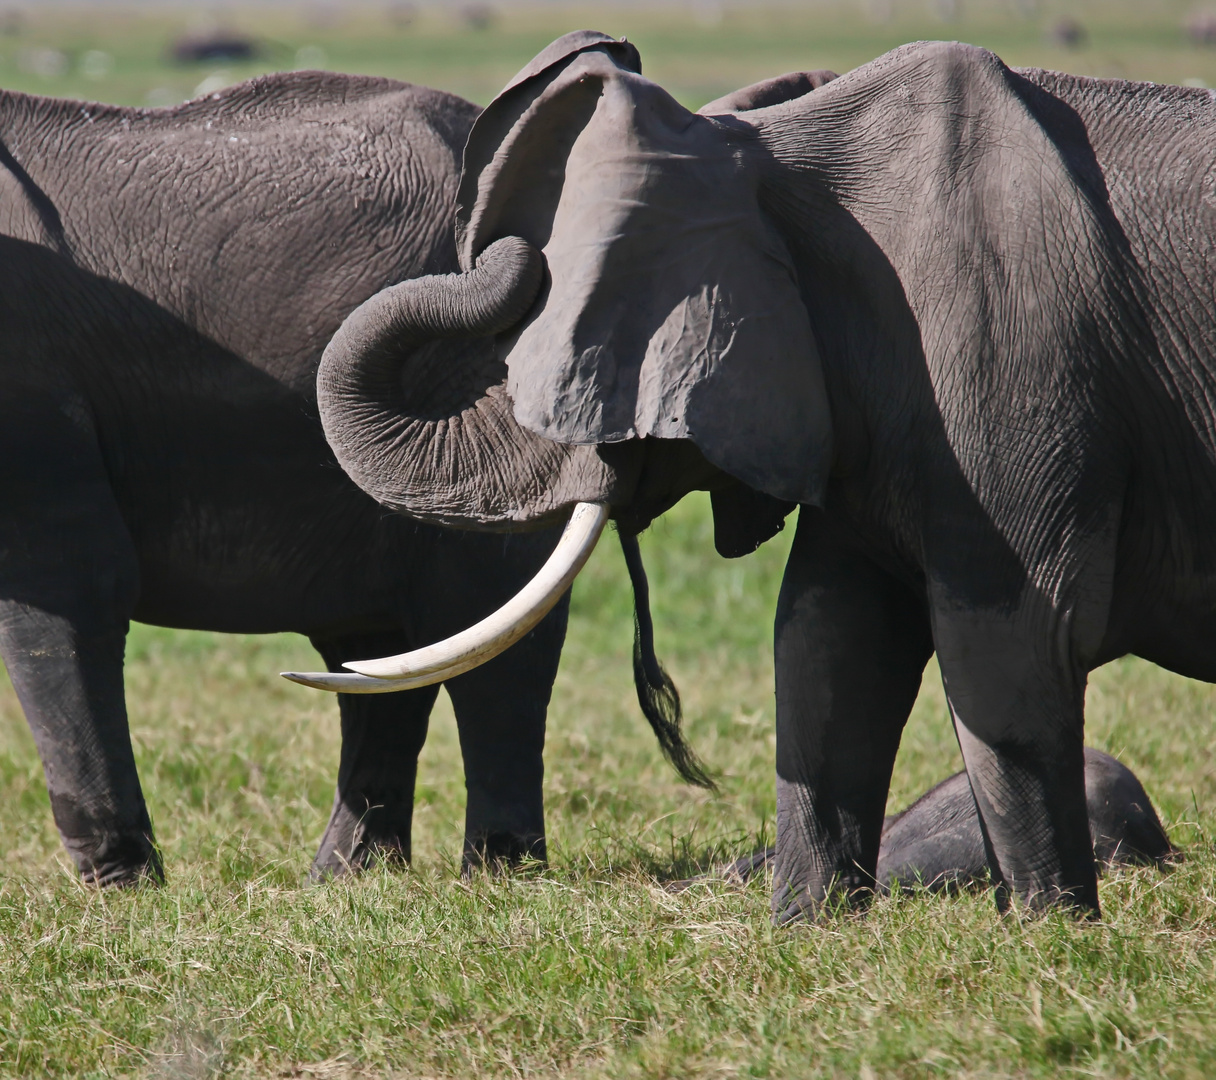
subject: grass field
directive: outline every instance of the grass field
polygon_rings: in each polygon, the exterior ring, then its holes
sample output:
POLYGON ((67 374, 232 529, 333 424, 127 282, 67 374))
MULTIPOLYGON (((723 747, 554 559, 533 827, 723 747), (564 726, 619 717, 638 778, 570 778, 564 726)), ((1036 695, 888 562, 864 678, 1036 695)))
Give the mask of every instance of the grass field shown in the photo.
MULTIPOLYGON (((552 867, 507 879, 457 877, 464 794, 454 723, 442 696, 419 775, 414 868, 306 890, 300 884, 328 813, 337 761, 337 717, 332 698, 281 682, 274 672, 318 663, 300 637, 232 637, 135 626, 128 650, 127 690, 139 765, 170 876, 165 888, 115 894, 81 888, 58 847, 36 754, 10 687, 0 690, 0 1076, 283 1076, 1109 1076, 1216 1076, 1216 690, 1125 659, 1094 673, 1089 693, 1088 742, 1117 754, 1141 775, 1187 858, 1170 873, 1128 870, 1103 880, 1104 923, 1085 927, 1056 916, 1028 923, 998 918, 989 895, 879 900, 868 916, 775 932, 768 923, 768 883, 665 893, 662 881, 771 839, 774 809, 770 620, 790 530, 744 561, 724 562, 713 553, 706 500, 691 497, 642 539, 652 578, 660 650, 684 692, 691 738, 722 780, 717 797, 679 785, 661 760, 632 697, 628 589, 616 544, 605 542, 575 588, 569 638, 550 716, 546 790, 552 867)), ((136 104, 181 99, 207 78, 214 84, 303 60, 342 70, 376 72, 446 87, 483 101, 543 44, 568 28, 592 24, 639 42, 648 71, 691 105, 768 73, 821 66, 843 70, 912 37, 957 37, 992 46, 1013 62, 1164 80, 1216 80, 1216 54, 1189 46, 1180 29, 1187 4, 1041 6, 1032 17, 964 2, 958 22, 935 21, 921 4, 896 3, 889 23, 828 4, 792 12, 696 9, 548 9, 506 12, 486 31, 469 31, 439 9, 400 29, 374 9, 319 26, 317 14, 259 13, 231 17, 267 44, 262 64, 182 69, 164 62, 166 44, 189 24, 188 15, 29 14, 19 34, 0 38, 0 85, 136 104), (1044 32, 1064 11, 1089 28, 1089 46, 1072 52, 1044 43, 1044 32)), ((898 760, 890 805, 898 807, 960 766, 935 668, 930 667, 898 760)))

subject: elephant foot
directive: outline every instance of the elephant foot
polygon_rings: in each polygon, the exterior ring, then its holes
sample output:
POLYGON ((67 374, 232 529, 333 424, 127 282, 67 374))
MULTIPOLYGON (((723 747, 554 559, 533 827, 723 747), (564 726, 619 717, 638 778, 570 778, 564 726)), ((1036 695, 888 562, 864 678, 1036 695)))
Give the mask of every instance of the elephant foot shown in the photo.
POLYGON ((159 885, 164 883, 163 863, 159 852, 147 835, 120 833, 84 838, 64 838, 64 842, 85 884, 108 888, 133 887, 146 884, 159 885))
POLYGON ((865 912, 874 898, 874 888, 853 883, 847 886, 834 883, 826 889, 797 888, 787 880, 779 880, 774 890, 771 905, 771 921, 774 927, 782 927, 798 922, 812 923, 842 915, 865 912))
POLYGON ((318 883, 365 869, 377 861, 402 868, 409 863, 411 855, 409 815, 402 824, 399 815, 393 815, 382 805, 371 805, 357 811, 339 797, 335 801, 330 819, 309 872, 309 882, 318 883))
POLYGON ((524 864, 534 865, 547 863, 547 849, 544 835, 534 834, 520 834, 504 831, 494 831, 466 837, 462 861, 462 877, 469 878, 476 870, 485 869, 492 873, 503 873, 517 869, 524 864))
MULTIPOLYGON (((865 909, 872 899, 874 888, 854 882, 846 886, 834 881, 817 895, 809 888, 798 889, 778 872, 772 900, 772 922, 776 927, 803 920, 813 921, 831 913, 865 909)), ((665 891, 679 893, 699 884, 716 883, 743 886, 777 864, 777 850, 774 845, 741 857, 726 865, 713 868, 710 872, 664 884, 665 891)))

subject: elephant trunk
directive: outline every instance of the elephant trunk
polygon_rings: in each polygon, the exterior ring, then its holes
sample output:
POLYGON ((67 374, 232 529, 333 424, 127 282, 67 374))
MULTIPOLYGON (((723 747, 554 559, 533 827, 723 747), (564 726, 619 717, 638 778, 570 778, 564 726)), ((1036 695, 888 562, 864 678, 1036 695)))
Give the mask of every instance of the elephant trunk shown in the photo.
POLYGON ((326 436, 342 468, 361 488, 386 507, 419 519, 461 527, 520 528, 568 519, 564 534, 545 566, 521 592, 497 612, 452 638, 400 656, 351 663, 345 673, 285 673, 290 679, 320 688, 351 693, 383 693, 441 682, 490 659, 532 629, 566 591, 602 533, 619 476, 593 446, 567 446, 543 439, 517 424, 505 387, 506 373, 491 336, 519 322, 534 301, 544 274, 543 256, 523 239, 507 238, 488 246, 470 272, 409 280, 381 291, 349 315, 325 350, 318 373, 318 403, 326 436))
POLYGON ((324 352, 317 378, 318 403, 326 437, 343 468, 362 489, 387 507, 426 520, 465 526, 513 524, 553 515, 552 500, 535 497, 561 472, 561 457, 567 448, 544 445, 516 424, 505 389, 505 367, 497 358, 491 336, 517 323, 534 301, 544 274, 543 258, 537 250, 519 238, 507 238, 488 247, 471 272, 416 278, 382 290, 348 315, 324 352))

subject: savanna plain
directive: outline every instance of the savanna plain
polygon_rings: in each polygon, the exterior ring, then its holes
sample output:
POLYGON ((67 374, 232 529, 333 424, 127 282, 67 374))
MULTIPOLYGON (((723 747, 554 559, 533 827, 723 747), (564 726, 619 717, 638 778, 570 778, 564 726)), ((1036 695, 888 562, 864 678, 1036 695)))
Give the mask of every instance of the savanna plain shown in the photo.
MULTIPOLYGON (((1216 1076, 1216 690, 1127 657, 1095 673, 1089 686, 1087 742, 1117 755, 1140 774, 1184 856, 1169 872, 1126 868, 1103 878, 1101 924, 999 918, 988 893, 879 899, 865 917, 838 915, 819 925, 775 930, 768 924, 768 881, 666 892, 663 884, 772 841, 774 809, 771 619, 791 527, 748 559, 728 563, 714 555, 707 499, 692 496, 642 537, 651 577, 659 649, 683 692, 690 737, 721 782, 717 795, 681 786, 661 759, 634 699, 630 673, 631 597, 617 545, 608 537, 574 588, 569 637, 550 712, 545 789, 551 864, 506 877, 458 876, 464 793, 454 721, 442 695, 419 771, 413 865, 307 889, 302 883, 330 805, 339 749, 333 698, 282 682, 275 672, 319 664, 304 638, 242 637, 133 626, 127 654, 128 701, 138 763, 169 873, 165 887, 100 893, 77 883, 55 835, 38 759, 11 686, 0 683, 0 1075, 69 1076, 1041 1076, 1216 1076)), ((1063 4, 893 1, 866 5, 539 7, 476 12, 438 7, 231 9, 219 21, 258 43, 254 60, 182 66, 168 60, 170 42, 215 20, 183 9, 33 8, 0 11, 0 85, 29 92, 160 106, 269 70, 305 66, 383 74, 449 89, 483 103, 553 36, 585 25, 628 36, 640 46, 646 71, 691 107, 746 82, 795 68, 849 69, 908 39, 953 38, 990 46, 1008 61, 1097 75, 1216 85, 1216 53, 1183 32, 1193 9, 1170 2, 1063 4)), ((892 811, 961 766, 935 665, 930 664, 894 773, 892 811)))

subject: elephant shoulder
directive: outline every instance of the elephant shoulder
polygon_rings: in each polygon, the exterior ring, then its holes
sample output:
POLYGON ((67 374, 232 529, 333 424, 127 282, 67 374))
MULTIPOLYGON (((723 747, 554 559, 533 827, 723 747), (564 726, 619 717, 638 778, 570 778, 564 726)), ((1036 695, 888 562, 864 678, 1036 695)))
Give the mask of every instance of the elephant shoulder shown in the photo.
POLYGON ((982 47, 951 41, 920 41, 903 45, 832 81, 827 101, 843 96, 878 105, 890 122, 905 124, 913 117, 919 120, 988 118, 1011 107, 1018 108, 1018 84, 1024 81, 994 53, 982 47))

